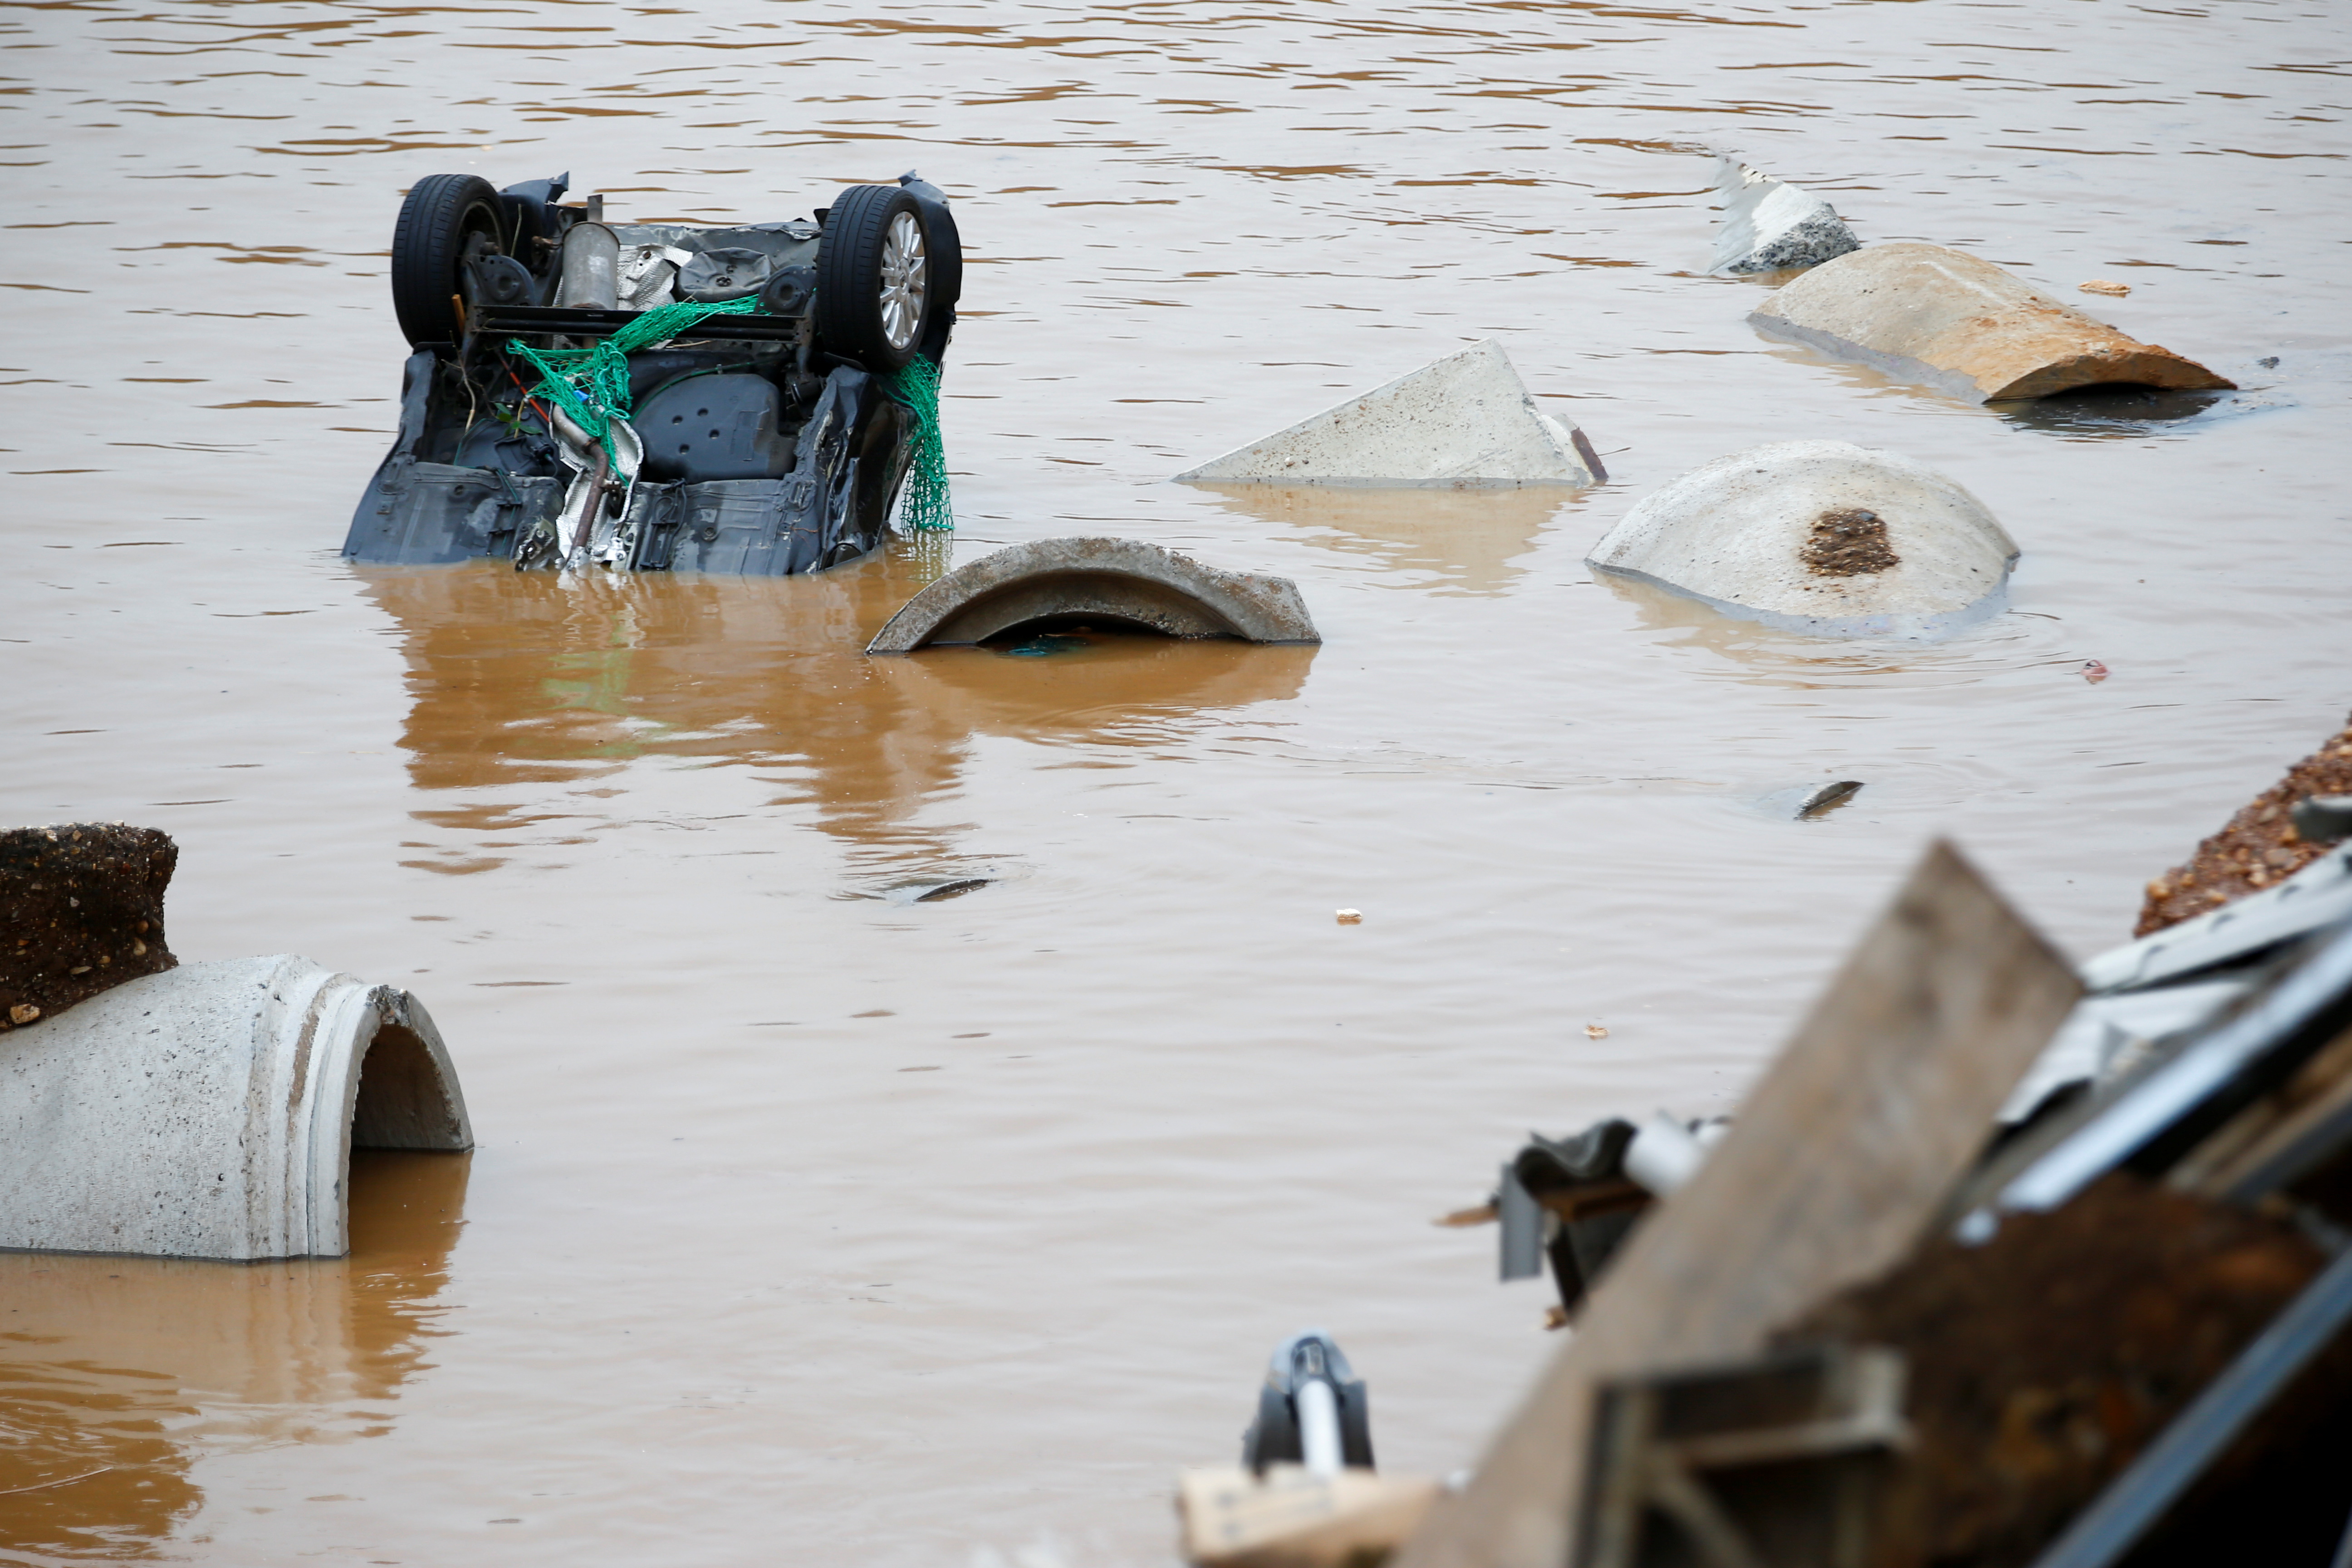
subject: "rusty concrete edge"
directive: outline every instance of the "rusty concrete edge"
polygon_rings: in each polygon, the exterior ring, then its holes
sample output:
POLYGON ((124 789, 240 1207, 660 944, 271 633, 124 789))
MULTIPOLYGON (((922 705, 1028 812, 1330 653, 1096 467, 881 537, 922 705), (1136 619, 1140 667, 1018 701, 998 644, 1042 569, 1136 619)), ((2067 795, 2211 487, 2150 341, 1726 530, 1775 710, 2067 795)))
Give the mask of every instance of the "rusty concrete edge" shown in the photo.
MULTIPOLYGON (((1899 382, 1926 386, 1969 403, 2027 402, 2093 385, 2130 384, 2181 391, 2234 391, 2238 384, 2195 360, 2159 345, 2145 343, 2093 318, 2083 316, 2134 345, 2137 352, 2122 357, 2122 363, 2142 363, 2161 374, 2136 378, 2118 375, 2119 360, 2093 353, 2042 366, 2001 387, 1988 390, 1965 373, 1942 368, 1915 357, 1876 349, 1826 329, 1801 324, 1773 311, 1769 301, 1748 316, 1749 324, 1766 334, 1819 351, 1843 362, 1857 363, 1899 382)), ((2072 314, 2084 315, 2059 300, 2048 302, 2072 314)))

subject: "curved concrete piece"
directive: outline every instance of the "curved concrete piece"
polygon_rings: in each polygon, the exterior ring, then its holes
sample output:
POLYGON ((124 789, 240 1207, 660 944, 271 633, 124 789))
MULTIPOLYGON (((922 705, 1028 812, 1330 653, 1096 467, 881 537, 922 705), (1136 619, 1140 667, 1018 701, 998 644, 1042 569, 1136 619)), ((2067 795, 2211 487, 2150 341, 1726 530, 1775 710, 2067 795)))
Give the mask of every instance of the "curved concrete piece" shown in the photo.
POLYGON ((1859 249, 1862 244, 1826 200, 1732 159, 1724 158, 1717 186, 1725 202, 1712 270, 1720 273, 1748 274, 1812 267, 1859 249))
POLYGON ((2161 346, 2145 344, 2035 289, 1992 263, 1947 247, 1909 242, 1870 247, 1821 265, 1783 287, 1748 318, 1758 327, 1871 365, 1894 378, 1929 384, 1974 402, 2032 399, 2093 384, 2125 384, 2179 390, 2234 389, 2234 384, 2161 346))
POLYGON ((1539 411, 1498 342, 1485 340, 1281 431, 1176 476, 1177 482, 1313 484, 1376 487, 1586 486, 1606 481, 1605 469, 1580 430, 1539 411))
POLYGON ((1717 458, 1646 497, 1604 536, 1587 561, 1596 569, 1643 578, 1740 616, 1819 636, 1933 636, 1997 613, 2019 548, 1982 504, 1957 483, 1899 454, 1830 439, 1769 444, 1717 458))
POLYGON ((1124 622, 1181 638, 1233 637, 1260 643, 1318 643, 1321 640, 1293 583, 1285 578, 1223 571, 1144 542, 1107 538, 1071 538, 1033 542, 993 552, 936 580, 903 605, 868 645, 868 654, 905 654, 931 644, 970 645, 1038 621, 1081 616, 1124 622))
POLYGON ((430 1015, 406 992, 332 973, 301 957, 279 956, 189 964, 123 984, 38 1026, 0 1036, 0 1247, 247 1260, 346 1254, 350 1152, 353 1146, 464 1152, 474 1142, 457 1078, 430 1015))

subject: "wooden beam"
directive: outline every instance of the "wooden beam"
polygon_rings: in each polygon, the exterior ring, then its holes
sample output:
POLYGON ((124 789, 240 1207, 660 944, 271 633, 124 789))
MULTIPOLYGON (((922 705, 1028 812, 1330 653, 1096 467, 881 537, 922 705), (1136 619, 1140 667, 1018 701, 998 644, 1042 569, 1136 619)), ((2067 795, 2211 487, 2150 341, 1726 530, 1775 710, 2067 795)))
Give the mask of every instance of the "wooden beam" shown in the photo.
POLYGON ((1576 1544, 1595 1385, 1605 1378, 1759 1352, 1770 1331, 1837 1290, 1879 1274, 1907 1252, 1990 1136, 1992 1117, 2081 994, 2074 968, 2022 921, 1949 844, 1937 841, 1766 1073, 1692 1182, 1647 1214, 1596 1289, 1574 1332, 1488 1450, 1465 1492, 1440 1503, 1396 1560, 1396 1568, 1563 1568, 1576 1544))

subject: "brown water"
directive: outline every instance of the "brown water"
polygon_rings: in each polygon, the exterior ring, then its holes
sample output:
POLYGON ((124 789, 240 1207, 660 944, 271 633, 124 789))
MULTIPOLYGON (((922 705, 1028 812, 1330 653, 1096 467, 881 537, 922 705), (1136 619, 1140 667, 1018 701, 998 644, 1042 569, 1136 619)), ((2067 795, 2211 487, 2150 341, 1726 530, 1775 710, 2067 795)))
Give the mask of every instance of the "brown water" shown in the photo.
POLYGON ((0 8, 7 124, 0 668, 6 817, 152 822, 183 844, 171 940, 190 959, 289 951, 417 991, 452 1042, 482 1144, 472 1158, 363 1161, 350 1260, 246 1268, 127 1259, 0 1257, 0 1560, 1042 1566, 1168 1563, 1173 1469, 1232 1456, 1266 1350, 1307 1322, 1334 1331, 1373 1386, 1383 1462, 1421 1470, 1464 1465, 1547 1352, 1540 1286, 1493 1283, 1493 1235, 1426 1224, 1478 1195, 1517 1136, 1622 1110, 1726 1109, 1928 837, 1948 832, 2074 952, 2122 939, 2140 885, 2341 719, 2352 655, 2352 535, 2345 529, 2347 14, 2325 4, 1216 5, 87 4, 0 8), (569 170, 619 216, 767 220, 913 166, 953 194, 973 263, 945 405, 960 532, 807 581, 559 581, 493 569, 354 571, 335 553, 358 489, 387 442, 400 364, 383 258, 401 189, 438 169, 511 181, 569 170), (1960 244, 2062 292, 2099 275, 2135 286, 2094 312, 2240 378, 2250 413, 2158 427, 2027 422, 1885 382, 1753 333, 1757 283, 1707 279, 1711 143, 1827 193, 1867 237, 1960 244), (1825 435, 1900 448, 1973 489, 2024 544, 2011 614, 1935 647, 1809 643, 1589 576, 1582 554, 1642 492, 1738 446, 1825 435), (1045 659, 966 651, 868 663, 864 637, 944 565, 1015 539, 1127 533, 1296 578, 1328 639, 1319 651, 1118 642, 1045 659), (1486 334, 1605 453, 1616 482, 1585 496, 1213 493, 1164 483, 1174 470, 1486 334), (1869 787, 1822 822, 1776 820, 1759 796, 1837 776, 1869 787), (972 875, 990 886, 921 904, 909 885, 972 875))

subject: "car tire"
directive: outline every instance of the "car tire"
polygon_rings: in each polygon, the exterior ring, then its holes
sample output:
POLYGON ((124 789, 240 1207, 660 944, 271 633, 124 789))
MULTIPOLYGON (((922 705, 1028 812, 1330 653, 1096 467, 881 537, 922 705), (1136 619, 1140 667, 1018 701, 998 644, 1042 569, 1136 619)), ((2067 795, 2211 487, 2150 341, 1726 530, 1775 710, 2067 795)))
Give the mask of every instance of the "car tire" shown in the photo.
POLYGON ((483 178, 461 174, 436 174, 418 181, 409 191, 397 218, 391 252, 391 276, 397 322, 411 345, 456 344, 462 336, 462 322, 456 299, 463 290, 463 264, 482 253, 502 254, 500 205, 497 193, 483 178))
POLYGON ((911 362, 922 343, 940 295, 941 270, 932 227, 914 196, 896 186, 861 185, 845 188, 825 215, 816 263, 815 332, 819 343, 828 353, 859 362, 868 372, 895 373, 911 362))

